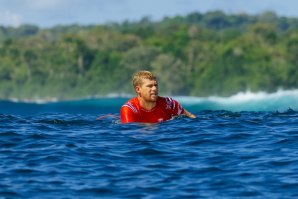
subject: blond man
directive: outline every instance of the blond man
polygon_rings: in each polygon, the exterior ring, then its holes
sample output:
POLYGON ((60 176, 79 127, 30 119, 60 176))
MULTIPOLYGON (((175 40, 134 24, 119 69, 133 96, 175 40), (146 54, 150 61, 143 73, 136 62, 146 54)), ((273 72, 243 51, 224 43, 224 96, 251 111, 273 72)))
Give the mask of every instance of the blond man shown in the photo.
POLYGON ((174 116, 185 115, 191 118, 197 117, 187 111, 175 100, 171 98, 167 97, 162 97, 158 96, 158 84, 157 79, 155 75, 148 71, 138 71, 133 77, 133 85, 136 92, 137 96, 131 99, 122 106, 120 111, 121 121, 123 123, 135 122, 148 123, 155 123, 165 121, 170 119, 174 116))

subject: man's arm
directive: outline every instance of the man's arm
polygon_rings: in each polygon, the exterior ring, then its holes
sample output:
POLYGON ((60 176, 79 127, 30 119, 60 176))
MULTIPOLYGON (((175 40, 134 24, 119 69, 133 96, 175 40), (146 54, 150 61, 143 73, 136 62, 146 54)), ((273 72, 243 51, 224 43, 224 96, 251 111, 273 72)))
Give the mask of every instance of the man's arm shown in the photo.
POLYGON ((197 117, 193 114, 189 112, 185 109, 184 108, 184 113, 183 114, 190 118, 195 118, 197 117))
POLYGON ((173 102, 175 106, 174 105, 175 109, 175 114, 179 115, 182 114, 190 118, 195 118, 197 117, 193 114, 189 112, 181 106, 178 102, 179 101, 173 100, 173 102))
POLYGON ((121 110, 120 111, 120 115, 121 121, 122 123, 126 123, 135 122, 134 114, 132 110, 128 107, 126 106, 122 106, 121 110))

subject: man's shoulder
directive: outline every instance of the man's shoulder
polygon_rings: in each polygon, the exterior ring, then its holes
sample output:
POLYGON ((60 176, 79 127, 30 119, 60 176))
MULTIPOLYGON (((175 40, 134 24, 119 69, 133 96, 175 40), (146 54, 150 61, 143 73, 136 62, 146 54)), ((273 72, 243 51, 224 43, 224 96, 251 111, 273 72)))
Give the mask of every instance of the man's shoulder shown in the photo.
POLYGON ((158 101, 161 102, 169 104, 167 103, 173 103, 175 100, 173 98, 169 97, 160 97, 159 95, 158 101))
POLYGON ((159 96, 158 99, 159 102, 166 102, 172 100, 172 98, 171 97, 167 97, 159 96))
POLYGON ((139 112, 138 111, 138 101, 137 97, 133 98, 132 98, 127 101, 123 106, 122 104, 121 110, 128 109, 134 112, 135 113, 139 112))
POLYGON ((159 97, 158 103, 161 105, 163 105, 167 108, 165 109, 174 109, 175 105, 175 103, 176 101, 170 97, 159 97))
POLYGON ((136 107, 138 107, 139 101, 137 97, 135 97, 130 99, 124 104, 130 104, 136 107))
POLYGON ((128 102, 135 103, 139 102, 138 101, 138 97, 134 97, 130 99, 129 98, 128 102))
POLYGON ((182 113, 183 113, 184 108, 183 110, 183 108, 179 103, 179 102, 170 97, 160 97, 160 103, 158 103, 168 111, 173 111, 177 113, 178 115, 182 113))

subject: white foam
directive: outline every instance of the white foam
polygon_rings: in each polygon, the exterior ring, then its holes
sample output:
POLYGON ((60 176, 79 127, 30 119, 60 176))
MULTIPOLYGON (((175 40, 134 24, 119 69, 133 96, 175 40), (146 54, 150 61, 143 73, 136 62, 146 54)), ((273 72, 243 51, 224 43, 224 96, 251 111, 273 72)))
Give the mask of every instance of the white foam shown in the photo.
POLYGON ((22 103, 29 103, 44 104, 49 103, 56 102, 60 101, 56 98, 39 98, 29 99, 25 98, 27 99, 10 98, 9 101, 15 102, 17 103, 21 102, 22 103))
POLYGON ((273 93, 269 93, 262 91, 254 93, 255 92, 248 91, 244 92, 240 92, 234 95, 227 97, 213 96, 205 97, 185 96, 173 96, 173 98, 179 100, 179 101, 183 101, 187 103, 193 103, 205 101, 213 101, 225 103, 230 103, 234 102, 235 103, 240 102, 255 101, 284 97, 290 96, 288 97, 296 97, 298 100, 298 89, 294 90, 278 90, 277 92, 273 93))
POLYGON ((204 105, 209 104, 206 108, 216 110, 214 109, 219 109, 235 111, 249 111, 251 110, 256 111, 261 110, 259 111, 266 110, 284 110, 290 108, 298 110, 298 90, 297 89, 293 90, 279 90, 273 93, 261 92, 255 92, 248 91, 244 92, 240 92, 234 95, 227 97, 214 96, 206 97, 193 97, 195 96, 190 97, 184 96, 172 97, 177 100, 184 105, 189 106, 200 106, 200 109, 204 109, 204 105))

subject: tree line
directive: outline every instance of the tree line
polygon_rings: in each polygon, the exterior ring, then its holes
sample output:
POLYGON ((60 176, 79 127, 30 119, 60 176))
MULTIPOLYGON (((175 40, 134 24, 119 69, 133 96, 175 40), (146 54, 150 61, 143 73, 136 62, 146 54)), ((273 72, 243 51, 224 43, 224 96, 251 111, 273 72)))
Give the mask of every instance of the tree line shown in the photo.
POLYGON ((147 16, 138 21, 85 26, 79 25, 57 26, 51 28, 43 29, 33 25, 23 25, 17 28, 0 26, 0 98, 48 98, 55 97, 62 99, 101 95, 113 93, 133 93, 131 77, 135 71, 144 69, 153 71, 158 76, 161 94, 202 96, 217 95, 226 96, 248 90, 273 92, 281 88, 286 89, 293 89, 298 87, 298 18, 281 17, 270 11, 257 15, 237 14, 229 15, 219 11, 214 11, 203 14, 195 12, 185 16, 167 17, 160 21, 152 21, 147 16))

